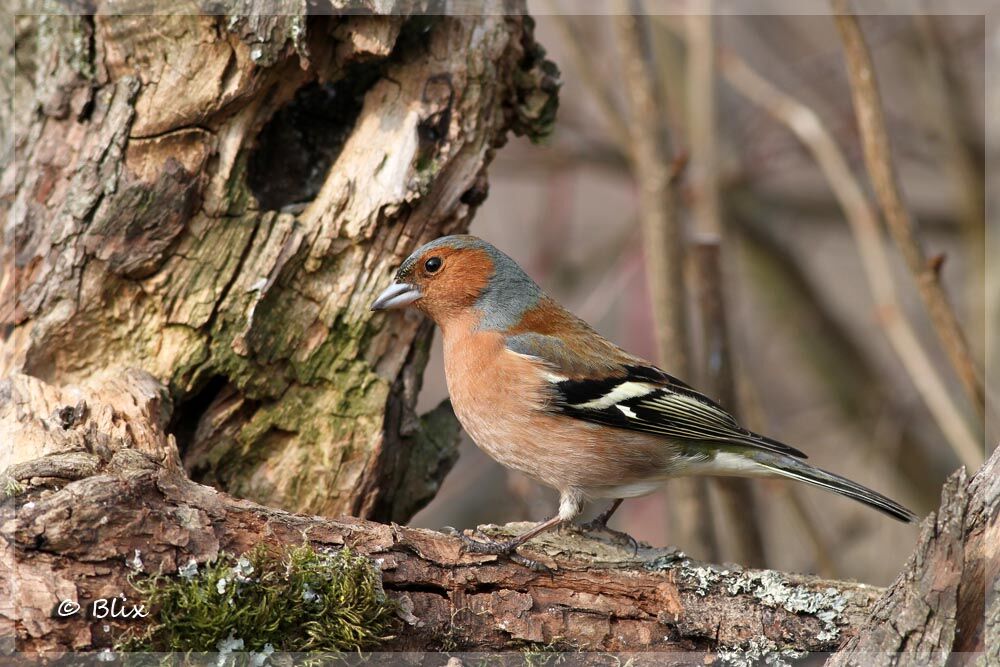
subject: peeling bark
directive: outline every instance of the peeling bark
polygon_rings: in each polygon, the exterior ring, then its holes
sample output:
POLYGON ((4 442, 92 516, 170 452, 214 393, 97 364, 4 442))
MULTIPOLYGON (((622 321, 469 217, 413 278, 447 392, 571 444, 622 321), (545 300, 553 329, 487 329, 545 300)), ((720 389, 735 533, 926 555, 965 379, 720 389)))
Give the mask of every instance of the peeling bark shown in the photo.
POLYGON ((404 520, 429 500, 454 456, 454 437, 446 443, 412 412, 432 330, 418 314, 370 314, 368 306, 398 263, 418 244, 442 234, 464 231, 485 193, 486 167, 509 131, 542 133, 551 122, 557 82, 516 2, 510 16, 307 16, 305 0, 287 0, 279 7, 243 0, 224 15, 114 15, 117 3, 99 3, 97 16, 41 15, 19 25, 19 68, 34 75, 18 102, 17 166, 3 175, 6 252, 0 286, 15 297, 2 305, 2 319, 15 325, 4 346, 4 367, 51 382, 80 382, 116 365, 143 368, 165 384, 176 407, 173 425, 184 466, 196 479, 268 505, 314 513, 352 513, 383 520, 404 520), (411 461, 409 441, 436 442, 440 453, 430 461, 411 461), (424 483, 406 483, 412 464, 424 483))
MULTIPOLYGON (((1 386, 0 437, 24 444, 17 451, 45 454, 7 467, 3 485, 13 496, 6 501, 1 561, 8 568, 0 579, 0 614, 19 651, 88 650, 109 646, 130 622, 58 617, 53 611, 66 598, 82 605, 122 593, 136 598, 126 579, 138 553, 144 571, 174 573, 190 559, 206 563, 223 551, 240 555, 261 542, 277 545, 347 546, 379 563, 386 592, 400 602, 398 632, 384 650, 505 650, 545 645, 551 650, 713 652, 763 644, 778 650, 828 651, 855 632, 882 591, 866 585, 764 571, 720 568, 693 562, 675 552, 642 547, 634 557, 632 549, 567 532, 531 542, 532 554, 553 568, 552 574, 536 572, 494 556, 462 553, 457 538, 430 531, 349 518, 329 519, 267 508, 188 480, 181 467, 172 436, 164 432, 172 417, 169 393, 150 374, 126 369, 78 387, 57 388, 28 376, 16 376, 1 386)), ((523 530, 516 524, 495 531, 523 530)))

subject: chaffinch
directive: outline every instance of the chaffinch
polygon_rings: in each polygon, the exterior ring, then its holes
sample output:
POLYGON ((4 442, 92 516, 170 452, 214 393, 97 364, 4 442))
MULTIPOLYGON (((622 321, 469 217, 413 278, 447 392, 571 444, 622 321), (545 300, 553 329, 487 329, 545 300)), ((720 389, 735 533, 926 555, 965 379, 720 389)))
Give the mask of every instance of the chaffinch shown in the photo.
POLYGON ((372 304, 373 311, 414 306, 430 316, 442 330, 447 385, 457 418, 476 444, 495 460, 559 491, 559 513, 506 543, 463 539, 470 550, 508 555, 533 536, 576 519, 586 501, 600 499, 613 501, 587 528, 611 531, 606 524, 623 499, 648 494, 678 475, 785 477, 830 490, 861 502, 904 522, 915 521, 915 515, 894 501, 849 480, 805 463, 802 451, 743 428, 720 405, 654 365, 617 347, 546 295, 512 259, 487 242, 470 235, 441 237, 420 247, 401 264, 392 283, 372 304))

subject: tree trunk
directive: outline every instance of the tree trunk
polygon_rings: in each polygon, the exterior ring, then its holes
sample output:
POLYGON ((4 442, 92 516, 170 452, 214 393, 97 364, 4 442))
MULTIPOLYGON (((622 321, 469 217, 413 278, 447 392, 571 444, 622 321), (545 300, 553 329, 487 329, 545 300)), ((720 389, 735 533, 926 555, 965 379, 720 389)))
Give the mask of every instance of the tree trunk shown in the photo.
POLYGON ((447 406, 419 420, 413 411, 431 336, 430 324, 417 314, 371 314, 367 308, 399 262, 422 241, 464 230, 487 192, 486 167, 509 131, 537 136, 548 130, 554 113, 558 74, 532 39, 532 24, 516 1, 509 16, 380 16, 307 14, 305 0, 286 0, 279 6, 247 0, 227 15, 114 16, 114 3, 99 3, 98 15, 40 15, 17 22, 16 168, 3 174, 6 213, 3 291, 17 295, 2 306, 3 320, 15 323, 4 350, 5 367, 51 382, 79 382, 119 365, 145 369, 167 386, 176 408, 171 425, 184 466, 193 477, 244 498, 297 511, 404 521, 429 500, 454 459, 457 428, 447 406))
POLYGON ((919 540, 906 566, 887 593, 874 607, 870 617, 855 635, 829 663, 830 667, 898 665, 941 666, 948 664, 1000 664, 1000 530, 997 519, 1000 508, 1000 450, 998 448, 970 481, 963 467, 945 483, 940 509, 925 520, 919 540))
POLYGON ((712 652, 730 656, 788 656, 797 651, 827 651, 855 633, 882 590, 862 584, 696 563, 678 553, 644 547, 634 556, 632 549, 572 534, 555 534, 531 543, 532 555, 552 568, 551 574, 532 570, 494 556, 461 553, 458 539, 435 532, 349 518, 335 519, 292 514, 236 498, 186 479, 172 437, 164 431, 172 419, 169 392, 145 371, 126 370, 61 390, 29 376, 16 376, 1 386, 0 437, 17 439, 23 452, 35 458, 10 466, 0 482, 9 497, 3 529, 0 587, 0 614, 17 651, 90 650, 105 647, 136 621, 110 621, 76 615, 61 619, 58 609, 64 599, 87 609, 94 601, 124 594, 134 602, 137 596, 127 578, 138 562, 146 573, 163 572, 172 576, 192 558, 204 565, 224 551, 238 556, 261 542, 272 545, 345 546, 378 562, 385 591, 400 604, 394 635, 380 650, 506 650, 546 646, 548 650, 696 652, 698 661, 712 652))

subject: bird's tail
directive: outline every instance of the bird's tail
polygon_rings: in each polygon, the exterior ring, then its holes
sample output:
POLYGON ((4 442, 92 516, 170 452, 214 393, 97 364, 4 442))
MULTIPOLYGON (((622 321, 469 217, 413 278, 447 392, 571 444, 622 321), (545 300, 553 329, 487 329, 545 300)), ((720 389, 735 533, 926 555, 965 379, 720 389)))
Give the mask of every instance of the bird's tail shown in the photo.
POLYGON ((911 523, 916 521, 918 517, 912 512, 898 503, 872 490, 838 475, 826 471, 789 456, 756 451, 748 456, 758 465, 766 469, 771 475, 792 479, 829 490, 865 504, 903 522, 911 523))

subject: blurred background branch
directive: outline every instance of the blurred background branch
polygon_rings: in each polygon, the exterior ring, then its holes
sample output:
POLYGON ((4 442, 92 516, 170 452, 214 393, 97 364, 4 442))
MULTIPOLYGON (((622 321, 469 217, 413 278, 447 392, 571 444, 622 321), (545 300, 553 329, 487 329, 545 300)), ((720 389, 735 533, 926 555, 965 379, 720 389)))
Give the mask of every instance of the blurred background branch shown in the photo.
POLYGON ((609 132, 614 142, 624 153, 629 149, 631 137, 629 127, 624 114, 610 87, 606 86, 587 48, 588 40, 570 16, 555 13, 552 17, 554 24, 558 27, 581 78, 600 108, 609 132))
MULTIPOLYGON (((678 178, 686 160, 683 156, 671 155, 671 141, 665 113, 665 92, 659 84, 662 80, 653 46, 650 23, 639 0, 625 0, 618 5, 620 13, 615 19, 622 62, 624 90, 629 103, 630 159, 639 195, 638 208, 644 243, 644 257, 657 343, 657 359, 660 365, 679 377, 691 377, 691 368, 684 275, 685 233, 674 190, 678 178)), ((707 480, 701 479, 678 479, 670 483, 671 532, 685 543, 686 549, 700 558, 718 560, 719 552, 713 514, 710 509, 707 480)))
MULTIPOLYGON (((992 391, 987 394, 987 448, 994 448, 1000 440, 1000 407, 997 403, 997 383, 1000 378, 1000 306, 1000 274, 994 264, 992 269, 986 271, 981 277, 986 294, 985 304, 977 302, 976 307, 984 306, 984 318, 986 322, 986 356, 988 364, 987 377, 992 380, 990 387, 992 391)), ((987 171, 992 182, 996 182, 1000 160, 1000 114, 988 113, 985 119, 985 128, 978 128, 970 133, 981 132, 989 139, 983 144, 983 154, 989 157, 985 162, 991 166, 987 171)), ((1000 188, 992 187, 987 189, 987 209, 990 213, 991 231, 981 252, 984 258, 1000 256, 1000 227, 997 223, 1000 215, 1000 188)), ((987 16, 985 54, 989 63, 1000 63, 1000 17, 993 14, 987 16)), ((988 78, 985 82, 985 107, 994 110, 1000 108, 1000 67, 994 66, 988 70, 988 78)))
POLYGON ((767 222, 778 213, 754 193, 734 191, 728 199, 727 211, 743 251, 748 257, 748 274, 756 289, 767 295, 765 301, 768 317, 783 317, 796 322, 795 345, 806 367, 827 390, 843 421, 855 425, 860 438, 852 440, 853 446, 868 452, 886 476, 900 476, 900 482, 921 505, 915 509, 931 509, 941 481, 934 472, 937 464, 927 451, 939 450, 936 432, 923 427, 899 397, 900 392, 892 378, 878 371, 864 340, 859 338, 830 303, 823 286, 812 279, 803 259, 786 239, 781 238, 767 222))
MULTIPOLYGON (((974 148, 967 135, 975 133, 968 118, 968 112, 953 101, 961 99, 960 85, 946 67, 947 54, 943 43, 939 16, 917 15, 913 17, 916 30, 919 56, 913 59, 914 79, 921 84, 923 107, 932 126, 937 128, 943 144, 943 166, 954 183, 955 193, 952 199, 959 213, 957 217, 961 227, 966 256, 974 275, 985 276, 985 164, 982 152, 974 148)), ((967 281, 965 317, 968 322, 966 332, 976 354, 983 355, 985 326, 983 303, 985 297, 983 280, 967 281)))
POLYGON ((978 441, 938 373, 901 307, 897 298, 888 255, 883 243, 877 217, 836 143, 819 118, 811 109, 777 89, 732 54, 723 57, 723 70, 728 81, 745 96, 766 110, 793 132, 811 152, 840 202, 853 233, 875 303, 878 319, 890 342, 959 458, 973 470, 983 462, 978 441))
POLYGON ((643 230, 647 271, 654 315, 657 325, 658 356, 661 363, 683 377, 691 376, 686 336, 687 324, 683 287, 684 231, 678 211, 674 188, 680 165, 671 154, 668 130, 662 122, 664 103, 658 84, 657 67, 651 50, 649 21, 641 12, 641 4, 634 2, 622 2, 622 15, 616 17, 622 59, 624 87, 629 102, 630 156, 639 196, 640 223, 643 230))
MULTIPOLYGON (((887 225, 917 283, 918 291, 924 301, 936 331, 972 405, 981 419, 985 413, 983 389, 962 328, 940 282, 941 258, 929 260, 915 231, 913 221, 900 192, 874 66, 868 46, 857 18, 851 14, 846 0, 832 0, 835 13, 835 22, 842 40, 851 86, 851 92, 860 133, 866 166, 887 225)), ((981 464, 982 455, 974 458, 981 464)))
MULTIPOLYGON (((690 255, 691 270, 688 277, 694 288, 696 309, 699 317, 701 346, 700 375, 702 389, 735 414, 739 414, 730 346, 723 272, 723 227, 720 214, 715 121, 716 110, 715 97, 716 78, 713 21, 710 5, 703 8, 706 13, 686 16, 688 107, 688 130, 692 152, 687 174, 692 189, 691 204, 694 232, 690 255)), ((763 540, 751 481, 735 478, 713 480, 712 486, 718 490, 725 512, 721 515, 720 537, 729 536, 733 543, 733 558, 739 562, 763 567, 765 560, 763 540)))

